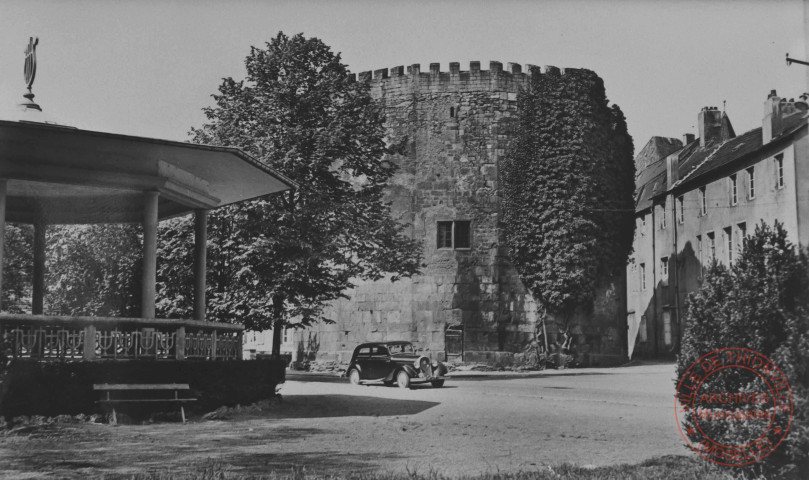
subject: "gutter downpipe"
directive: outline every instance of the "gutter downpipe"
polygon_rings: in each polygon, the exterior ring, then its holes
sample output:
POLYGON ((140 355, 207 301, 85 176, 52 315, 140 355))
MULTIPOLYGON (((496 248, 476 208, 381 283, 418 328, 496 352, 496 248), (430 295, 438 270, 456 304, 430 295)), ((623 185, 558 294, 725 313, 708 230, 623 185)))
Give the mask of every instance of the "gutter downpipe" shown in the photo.
MULTIPOLYGON (((651 234, 652 240, 652 256, 651 260, 652 282, 652 303, 653 307, 652 314, 653 335, 654 355, 656 358, 659 354, 658 338, 657 307, 657 293, 656 270, 656 231, 655 210, 656 210, 654 202, 652 202, 651 213, 652 230, 651 234)), ((647 319, 647 325, 649 323, 647 319)))
POLYGON ((678 254, 678 220, 676 216, 676 196, 674 196, 672 191, 672 222, 674 229, 673 241, 674 251, 673 257, 674 269, 673 287, 675 312, 676 322, 678 330, 677 335, 677 348, 679 349, 681 344, 683 331, 680 316, 679 278, 678 269, 679 269, 678 254))

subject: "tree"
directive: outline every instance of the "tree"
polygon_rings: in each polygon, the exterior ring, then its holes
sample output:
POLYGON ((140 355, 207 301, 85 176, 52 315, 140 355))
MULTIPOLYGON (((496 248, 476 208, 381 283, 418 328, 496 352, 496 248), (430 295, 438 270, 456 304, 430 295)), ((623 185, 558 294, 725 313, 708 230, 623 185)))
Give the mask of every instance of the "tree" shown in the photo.
POLYGON ((142 252, 142 240, 140 228, 132 225, 101 224, 91 225, 50 226, 48 230, 47 265, 47 304, 50 311, 58 315, 74 315, 136 317, 140 315, 142 252))
MULTIPOLYGON (((677 364, 678 378, 700 357, 717 349, 739 347, 755 351, 769 358, 781 369, 791 385, 794 402, 794 416, 788 436, 775 451, 754 467, 778 473, 779 477, 798 472, 798 478, 806 478, 809 473, 809 262, 805 254, 787 240, 787 233, 778 221, 771 227, 762 222, 752 235, 744 239, 743 249, 735 263, 729 268, 716 263, 708 269, 700 289, 690 295, 686 304, 685 329, 677 364)), ((705 381, 705 391, 741 392, 762 391, 757 379, 742 375, 716 375, 705 381)), ((734 422, 713 424, 710 437, 727 445, 740 445, 756 437, 742 424, 734 422)), ((692 412, 687 412, 686 426, 694 426, 692 412)), ((697 432, 690 437, 697 442, 697 432)))
POLYGON ((3 264, 2 301, 3 310, 13 313, 30 313, 30 306, 32 290, 33 238, 33 228, 29 225, 16 225, 7 223, 5 229, 5 239, 3 264))
MULTIPOLYGON (((279 34, 262 49, 253 47, 246 59, 247 75, 245 80, 224 79, 215 98, 215 105, 204 110, 209 123, 192 131, 194 142, 235 146, 298 183, 299 188, 285 194, 234 205, 212 212, 209 221, 209 314, 214 320, 243 323, 248 329, 274 328, 273 354, 279 354, 282 329, 293 319, 304 327, 319 319, 325 303, 345 296, 354 278, 378 280, 389 274, 392 281, 415 274, 419 268, 419 243, 405 236, 403 227, 392 218, 389 204, 384 201, 384 189, 397 167, 385 159, 386 149, 383 112, 370 95, 368 83, 354 81, 336 53, 318 39, 279 34)), ((178 248, 190 240, 190 221, 179 221, 161 232, 161 246, 176 253, 160 267, 159 282, 168 304, 186 308, 190 285, 176 281, 188 267, 188 258, 182 258, 190 248, 178 248)))
POLYGON ((598 279, 618 274, 624 267, 631 249, 634 227, 633 213, 634 169, 632 140, 627 131, 624 116, 617 106, 609 107, 602 80, 590 70, 566 70, 564 75, 554 68, 542 74, 535 66, 528 86, 517 95, 518 113, 512 143, 502 168, 504 217, 506 236, 511 258, 523 282, 546 312, 569 318, 577 307, 592 304, 598 279))

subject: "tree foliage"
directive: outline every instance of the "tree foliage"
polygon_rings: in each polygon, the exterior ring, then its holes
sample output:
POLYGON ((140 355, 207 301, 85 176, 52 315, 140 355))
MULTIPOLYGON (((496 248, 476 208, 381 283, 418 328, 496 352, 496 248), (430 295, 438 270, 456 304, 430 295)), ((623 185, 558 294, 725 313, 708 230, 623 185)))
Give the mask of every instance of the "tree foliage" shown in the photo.
POLYGON ((32 290, 33 240, 33 228, 29 225, 23 225, 5 224, 5 238, 2 277, 2 307, 4 311, 15 313, 30 313, 30 306, 32 290))
POLYGON ((513 142, 502 167, 504 219, 510 254, 523 282, 540 304, 550 313, 569 315, 579 306, 591 303, 599 279, 616 274, 623 268, 631 250, 634 225, 633 218, 634 167, 632 139, 627 132, 625 118, 617 106, 609 107, 602 80, 590 70, 566 70, 564 74, 552 69, 543 74, 534 67, 530 82, 517 96, 518 113, 513 142))
POLYGON ((142 238, 141 229, 132 225, 89 225, 49 226, 47 248, 46 307, 51 314, 126 317, 136 317, 140 315, 141 266, 142 238))
MULTIPOLYGON (((699 357, 721 348, 741 347, 755 351, 771 359, 783 372, 791 385, 794 401, 794 416, 788 437, 761 465, 769 470, 779 470, 782 475, 791 470, 806 478, 809 473, 809 262, 806 255, 789 242, 783 226, 776 222, 772 228, 762 222, 743 242, 743 249, 737 261, 729 268, 717 263, 710 267, 699 290, 689 295, 686 306, 685 326, 681 350, 677 363, 678 379, 699 357)), ((754 385, 749 377, 727 375, 712 377, 705 382, 723 383, 706 385, 706 391, 742 392, 761 391, 760 385, 754 385)), ((719 424, 711 434, 712 438, 728 445, 744 443, 751 440, 750 433, 739 425, 719 424)), ((687 425, 693 425, 693 420, 687 416, 687 425)))
MULTIPOLYGON (((298 183, 299 188, 290 193, 251 201, 212 211, 209 222, 209 256, 208 299, 210 319, 242 323, 252 330, 285 325, 294 318, 303 326, 319 319, 325 303, 345 295, 354 278, 379 279, 390 273, 392 281, 419 271, 419 248, 417 242, 405 237, 403 227, 392 218, 389 205, 384 201, 383 190, 397 167, 384 159, 386 152, 383 112, 370 96, 368 84, 353 80, 339 58, 322 41, 299 34, 292 37, 280 33, 262 48, 253 47, 246 59, 247 76, 243 81, 225 78, 214 96, 215 105, 204 110, 209 123, 192 131, 194 142, 236 146, 298 183)), ((188 308, 188 259, 191 221, 177 221, 161 231, 161 251, 169 256, 159 272, 164 308, 188 308)))

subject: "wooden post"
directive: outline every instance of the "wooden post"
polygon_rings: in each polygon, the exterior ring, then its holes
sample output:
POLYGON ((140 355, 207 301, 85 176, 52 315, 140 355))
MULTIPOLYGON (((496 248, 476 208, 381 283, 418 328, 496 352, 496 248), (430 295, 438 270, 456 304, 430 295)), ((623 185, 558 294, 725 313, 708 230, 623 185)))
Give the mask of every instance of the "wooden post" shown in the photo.
POLYGON ((37 315, 43 314, 44 308, 45 274, 46 246, 46 233, 47 227, 45 223, 37 221, 34 225, 33 254, 32 295, 32 314, 37 315))
POLYGON ((89 325, 84 328, 84 341, 83 356, 84 360, 95 360, 96 335, 96 327, 93 325, 89 325))
POLYGON ((185 332, 185 327, 181 326, 176 329, 175 348, 175 355, 177 360, 185 360, 185 345, 186 341, 185 332))
MULTIPOLYGON (((0 292, 2 292, 2 286, 3 270, 2 268, 4 256, 5 224, 6 208, 7 179, 0 179, 0 292)), ((0 309, 2 306, 0 302, 0 309)))
POLYGON ((156 261, 157 234, 158 212, 158 201, 159 193, 154 191, 146 191, 144 195, 143 228, 143 257, 142 280, 142 291, 141 314, 141 318, 155 318, 156 261))
POLYGON ((243 360, 243 342, 244 332, 240 330, 237 335, 236 358, 239 360, 243 360))
POLYGON ((206 316, 206 278, 207 224, 207 210, 197 209, 195 213, 194 275, 194 319, 204 321, 206 316))

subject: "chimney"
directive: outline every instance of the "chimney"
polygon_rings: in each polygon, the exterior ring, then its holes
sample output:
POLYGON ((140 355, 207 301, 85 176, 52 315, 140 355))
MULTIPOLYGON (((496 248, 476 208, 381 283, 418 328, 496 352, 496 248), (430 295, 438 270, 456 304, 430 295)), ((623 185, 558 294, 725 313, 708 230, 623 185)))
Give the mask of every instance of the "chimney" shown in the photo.
POLYGON ((764 115, 762 123, 762 143, 765 144, 769 143, 773 139, 774 134, 777 135, 779 128, 779 107, 781 99, 777 94, 775 90, 771 90, 764 104, 764 115))
POLYGON ((683 146, 686 146, 692 143, 695 139, 695 135, 691 133, 687 133, 683 134, 683 146))
POLYGON ((764 104, 764 115, 762 123, 762 141, 765 145, 783 133, 785 127, 794 123, 796 117, 805 113, 809 107, 808 99, 805 95, 800 97, 797 102, 793 99, 782 98, 777 95, 775 90, 772 90, 764 104))
POLYGON ((722 139, 721 113, 717 107, 703 107, 698 116, 698 131, 700 138, 700 146, 703 147, 713 142, 721 141, 722 139))
MULTIPOLYGON (((679 150, 666 157, 667 183, 667 190, 672 188, 672 187, 679 179, 679 150)), ((693 134, 692 139, 693 141, 693 134)))

